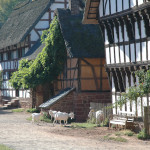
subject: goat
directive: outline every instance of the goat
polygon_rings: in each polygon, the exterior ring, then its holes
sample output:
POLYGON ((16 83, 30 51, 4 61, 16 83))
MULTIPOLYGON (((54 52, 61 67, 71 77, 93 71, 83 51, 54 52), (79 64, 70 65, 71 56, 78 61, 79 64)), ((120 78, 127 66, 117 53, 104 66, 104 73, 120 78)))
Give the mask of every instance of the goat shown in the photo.
POLYGON ((95 115, 96 113, 96 124, 98 124, 99 122, 99 124, 104 121, 104 115, 103 111, 99 110, 100 111, 96 111, 95 115))
POLYGON ((104 120, 104 116, 103 111, 99 110, 95 112, 95 111, 94 109, 90 110, 89 114, 88 115, 88 116, 90 119, 91 121, 93 117, 94 118, 96 119, 96 124, 98 124, 99 122, 99 124, 104 120))
POLYGON ((57 112, 58 111, 49 110, 49 114, 51 117, 51 122, 53 117, 54 119, 54 117, 57 112))
POLYGON ((42 112, 38 113, 32 113, 32 123, 36 121, 37 122, 39 122, 40 118, 43 114, 42 112))
POLYGON ((62 120, 63 120, 65 125, 67 125, 67 121, 69 117, 72 119, 74 118, 74 113, 69 113, 69 114, 65 112, 57 112, 54 116, 53 127, 56 121, 60 121, 60 125, 62 120))

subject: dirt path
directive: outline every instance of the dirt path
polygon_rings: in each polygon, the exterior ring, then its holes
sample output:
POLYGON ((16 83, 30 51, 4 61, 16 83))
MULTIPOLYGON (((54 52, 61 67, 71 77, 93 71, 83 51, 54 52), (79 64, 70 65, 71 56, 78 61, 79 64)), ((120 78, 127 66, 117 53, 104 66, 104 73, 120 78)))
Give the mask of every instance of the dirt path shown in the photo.
POLYGON ((106 141, 103 139, 104 135, 114 132, 113 130, 109 130, 106 128, 97 128, 90 130, 92 129, 86 130, 88 129, 74 129, 62 127, 60 127, 60 125, 53 127, 52 124, 42 123, 41 121, 39 125, 35 124, 33 124, 29 121, 25 120, 30 116, 30 114, 24 113, 12 113, 11 110, 0 110, 0 144, 3 144, 8 146, 14 149, 15 150, 121 150, 132 150, 149 150, 150 148, 150 141, 140 141, 135 138, 128 138, 128 142, 124 143, 117 142, 111 141, 106 141))

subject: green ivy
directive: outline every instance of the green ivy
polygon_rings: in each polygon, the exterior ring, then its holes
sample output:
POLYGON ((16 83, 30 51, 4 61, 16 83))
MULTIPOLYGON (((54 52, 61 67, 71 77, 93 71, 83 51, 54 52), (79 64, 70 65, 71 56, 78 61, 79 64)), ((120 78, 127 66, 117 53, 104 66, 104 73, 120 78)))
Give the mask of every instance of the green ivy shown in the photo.
POLYGON ((27 89, 29 88, 33 88, 41 84, 43 84, 47 82, 52 82, 57 79, 58 75, 62 72, 66 58, 66 49, 65 44, 61 31, 59 23, 56 17, 55 17, 50 25, 50 28, 47 30, 43 32, 41 39, 43 44, 45 44, 45 46, 42 51, 43 52, 39 53, 35 60, 30 62, 30 61, 24 59, 20 61, 18 71, 17 71, 13 73, 11 78, 9 81, 12 87, 14 87, 16 89, 23 88, 27 89))

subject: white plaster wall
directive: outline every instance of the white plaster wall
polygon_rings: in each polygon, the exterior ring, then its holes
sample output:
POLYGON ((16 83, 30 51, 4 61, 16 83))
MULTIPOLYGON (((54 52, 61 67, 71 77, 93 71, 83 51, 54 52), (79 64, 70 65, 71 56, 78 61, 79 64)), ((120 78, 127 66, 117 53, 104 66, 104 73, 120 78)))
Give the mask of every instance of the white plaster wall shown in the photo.
POLYGON ((109 48, 110 47, 106 48, 106 60, 107 64, 110 64, 110 57, 109 48))
POLYGON ((25 48, 25 54, 28 52, 29 48, 27 48, 29 47, 25 48))
POLYGON ((137 104, 138 116, 141 117, 142 116, 141 105, 141 99, 139 98, 138 97, 137 104))
POLYGON ((114 78, 112 76, 112 92, 115 92, 116 91, 114 83, 114 78))
POLYGON ((141 38, 145 38, 146 37, 145 28, 144 22, 145 21, 141 20, 141 38))
POLYGON ((138 0, 138 5, 139 5, 143 4, 143 0, 138 0))
MULTIPOLYGON (((105 15, 109 15, 110 14, 109 7, 109 1, 107 0, 107 5, 106 6, 105 15)), ((106 0, 105 0, 105 1, 106 1, 106 0)))
POLYGON ((111 14, 117 13, 116 12, 116 0, 111 0, 111 14))
POLYGON ((129 9, 129 1, 127 0, 123 0, 124 10, 129 9))
POLYGON ((5 68, 5 70, 8 69, 7 64, 7 62, 4 62, 5 68))
POLYGON ((33 30, 35 29, 33 29, 30 34, 31 34, 31 41, 36 41, 40 38, 39 37, 35 31, 33 30))
POLYGON ((120 46, 120 53, 121 63, 124 63, 124 51, 123 46, 120 46))
POLYGON ((117 4, 118 12, 122 11, 122 0, 118 0, 120 1, 117 1, 117 4))
POLYGON ((121 37, 123 37, 122 34, 121 26, 119 26, 119 41, 122 42, 123 42, 123 38, 121 37))
POLYGON ((12 60, 11 63, 11 69, 14 69, 14 64, 12 60))
POLYGON ((138 26, 137 22, 135 22, 135 39, 140 39, 140 36, 138 26))
POLYGON ((52 11, 51 13, 51 19, 55 18, 54 17, 54 13, 52 11))
POLYGON ((130 6, 132 7, 136 6, 136 0, 130 0, 130 6))
POLYGON ((9 60, 8 65, 8 69, 12 68, 11 67, 11 62, 9 60))
POLYGON ((136 61, 141 61, 141 56, 140 47, 140 43, 136 43, 136 61))
POLYGON ((111 59, 111 64, 114 64, 115 63, 114 54, 114 47, 110 47, 111 59))
POLYGON ((114 29, 114 42, 117 43, 118 42, 118 38, 115 26, 114 29))
POLYGON ((44 29, 49 28, 49 21, 39 21, 35 27, 37 29, 44 29))
POLYGON ((125 45, 125 53, 126 63, 129 63, 130 62, 129 49, 129 45, 125 45))
POLYGON ((58 3, 53 3, 50 8, 51 8, 52 12, 53 11, 58 8, 64 8, 64 4, 58 3))
POLYGON ((116 63, 120 63, 119 57, 120 59, 119 54, 119 47, 117 45, 115 48, 115 53, 116 63))
POLYGON ((107 30, 105 28, 105 44, 109 44, 108 39, 107 30))
POLYGON ((142 61, 146 61, 147 60, 146 55, 147 57, 146 48, 146 42, 142 42, 142 61))
POLYGON ((100 1, 99 10, 99 14, 101 18, 103 15, 103 1, 100 1))
POLYGON ((135 62, 135 49, 134 44, 131 44, 130 47, 131 58, 131 62, 135 62))
POLYGON ((49 12, 46 12, 41 19, 49 19, 49 12))
POLYGON ((128 38, 127 32, 126 25, 124 25, 124 40, 126 41, 130 40, 128 38))
MULTIPOLYGON (((115 95, 112 95, 112 103, 115 104, 116 100, 116 99, 115 95)), ((113 114, 116 114, 116 109, 117 108, 113 107, 113 114)))

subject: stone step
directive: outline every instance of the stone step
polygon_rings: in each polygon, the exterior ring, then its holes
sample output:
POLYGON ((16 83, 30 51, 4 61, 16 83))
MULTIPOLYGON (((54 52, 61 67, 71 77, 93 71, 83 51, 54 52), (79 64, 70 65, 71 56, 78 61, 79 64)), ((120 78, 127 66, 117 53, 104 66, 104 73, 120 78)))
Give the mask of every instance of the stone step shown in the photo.
POLYGON ((4 109, 8 109, 8 107, 6 106, 1 107, 4 109))

